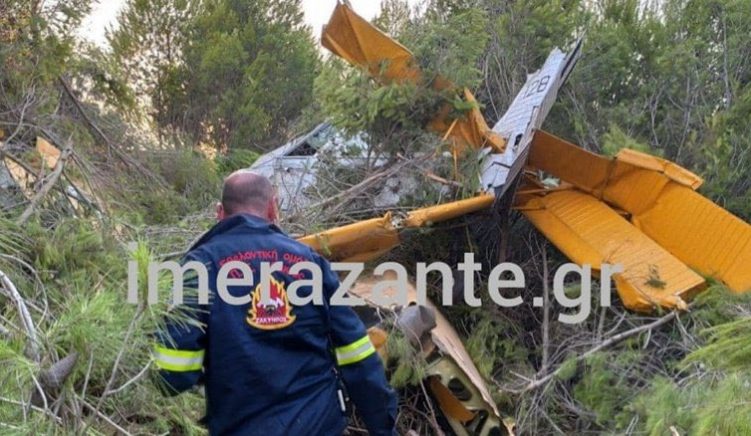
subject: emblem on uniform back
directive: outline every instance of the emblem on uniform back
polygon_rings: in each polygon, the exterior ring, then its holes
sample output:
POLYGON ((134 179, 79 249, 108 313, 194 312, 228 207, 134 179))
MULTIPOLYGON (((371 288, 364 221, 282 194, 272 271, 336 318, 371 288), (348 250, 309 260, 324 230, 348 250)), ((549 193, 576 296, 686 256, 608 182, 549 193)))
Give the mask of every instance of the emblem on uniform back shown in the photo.
POLYGON ((261 284, 257 285, 253 292, 251 303, 246 319, 246 322, 253 327, 264 330, 272 330, 284 328, 292 324, 295 320, 296 316, 292 314, 292 308, 288 300, 287 294, 284 283, 276 280, 273 276, 270 277, 269 290, 270 299, 265 304, 261 300, 261 284))

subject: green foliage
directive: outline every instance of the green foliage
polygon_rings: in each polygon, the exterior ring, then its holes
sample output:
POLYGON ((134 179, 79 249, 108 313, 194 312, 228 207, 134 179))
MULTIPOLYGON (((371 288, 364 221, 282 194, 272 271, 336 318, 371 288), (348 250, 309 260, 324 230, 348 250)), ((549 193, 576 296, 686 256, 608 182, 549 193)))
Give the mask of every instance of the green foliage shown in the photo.
POLYGON ((620 415, 630 399, 634 395, 633 386, 628 378, 628 373, 619 369, 640 358, 639 354, 623 350, 613 353, 597 353, 586 359, 585 367, 581 374, 581 378, 575 385, 573 392, 574 398, 588 409, 595 413, 597 423, 605 426, 620 419, 620 415))
POLYGON ((393 156, 397 153, 411 153, 427 149, 430 145, 435 146, 438 139, 424 131, 424 127, 434 116, 444 97, 439 93, 425 86, 407 83, 384 85, 379 84, 365 73, 346 66, 339 60, 330 60, 324 65, 321 75, 316 80, 316 99, 335 125, 351 135, 366 131, 371 150, 369 154, 393 156))
POLYGON ((662 379, 656 380, 652 388, 635 403, 634 409, 645 419, 644 428, 647 434, 656 436, 666 434, 672 425, 680 434, 705 435, 744 435, 751 426, 751 405, 747 400, 747 392, 749 380, 747 376, 737 373, 721 379, 708 378, 689 382, 684 386, 679 386, 670 380, 662 379))
POLYGON ((562 381, 569 381, 574 378, 577 374, 578 370, 578 361, 574 358, 569 358, 562 363, 557 371, 556 378, 562 381))
POLYGON ((609 156, 615 156, 621 149, 626 148, 646 153, 655 154, 659 154, 659 151, 652 151, 648 145, 639 142, 625 134, 617 125, 613 124, 608 131, 602 138, 602 153, 609 156))
POLYGON ((113 265, 108 263, 106 258, 101 256, 101 250, 105 247, 101 229, 97 230, 82 220, 69 220, 60 222, 52 229, 44 229, 39 223, 34 223, 29 226, 28 231, 36 244, 28 247, 34 249, 31 253, 35 265, 38 270, 52 278, 58 278, 69 275, 95 277, 96 273, 101 273, 113 265))
POLYGON ((411 385, 418 385, 422 382, 426 375, 426 368, 427 364, 420 354, 410 343, 401 331, 393 327, 389 333, 385 347, 387 357, 389 361, 395 363, 396 367, 392 371, 389 382, 395 388, 399 388, 411 385))
MULTIPOLYGON (((166 313, 167 281, 160 280, 160 303, 150 307, 124 304, 127 290, 125 285, 127 254, 108 228, 94 228, 82 220, 64 219, 45 229, 37 221, 22 229, 0 221, 0 234, 7 235, 10 230, 16 232, 15 241, 25 241, 18 251, 15 243, 5 244, 4 238, 0 238, 0 249, 12 248, 16 259, 0 258, 0 270, 8 272, 27 302, 39 337, 42 359, 37 363, 27 355, 28 340, 23 330, 13 330, 0 341, 0 399, 0 422, 4 423, 2 433, 33 434, 66 434, 79 432, 85 424, 93 434, 110 434, 113 430, 110 425, 90 415, 62 414, 55 419, 37 409, 25 409, 13 401, 27 401, 37 389, 41 371, 64 356, 76 352, 79 359, 62 387, 46 390, 47 401, 52 404, 57 398, 72 406, 82 400, 95 407, 106 389, 115 390, 131 380, 131 384, 109 395, 99 410, 112 417, 117 410, 126 411, 128 417, 114 419, 134 433, 157 434, 172 432, 183 434, 203 434, 196 422, 201 416, 203 399, 193 393, 174 399, 163 398, 150 378, 148 368, 153 335, 166 313), (35 284, 43 289, 34 294, 35 284), (21 265, 18 260, 27 262, 28 266, 21 265)), ((154 259, 147 246, 141 243, 132 255, 138 266, 140 295, 146 297, 146 265, 154 259)), ((14 305, 0 305, 3 327, 16 322, 14 305)))
POLYGON ((311 102, 313 81, 318 69, 318 55, 308 28, 303 25, 301 8, 296 0, 268 0, 249 2, 239 2, 227 0, 205 1, 188 25, 188 42, 183 47, 180 62, 166 74, 162 100, 156 102, 158 124, 187 132, 196 140, 204 141, 221 149, 239 147, 263 150, 269 139, 284 132, 285 127, 311 102))
POLYGON ((250 167, 260 155, 256 152, 251 150, 235 148, 230 150, 225 154, 218 154, 214 160, 216 167, 216 171, 220 176, 225 176, 237 170, 250 167))
POLYGON ((465 346, 473 361, 482 375, 486 379, 492 379, 494 370, 499 366, 503 366, 509 362, 515 362, 522 361, 528 357, 528 352, 524 348, 520 347, 512 341, 508 339, 498 335, 498 331, 511 328, 511 326, 504 325, 487 318, 481 318, 474 326, 471 331, 471 336, 465 341, 465 346))
POLYGON ((150 99, 156 110, 161 110, 169 97, 169 93, 175 91, 174 84, 170 82, 174 69, 180 65, 183 48, 188 42, 188 25, 198 12, 200 0, 128 0, 118 15, 118 28, 107 33, 107 39, 112 51, 111 58, 118 66, 126 81, 141 99, 150 99))
MULTIPOLYGON (((68 71, 74 46, 74 32, 90 8, 88 0, 75 0, 67 2, 60 8, 50 5, 41 5, 31 1, 3 2, 0 6, 0 87, 4 90, 0 102, 0 113, 18 110, 24 103, 28 91, 37 88, 43 89, 56 81, 58 76, 68 71)), ((43 111, 53 109, 57 100, 41 94, 37 103, 43 111)))
POLYGON ((217 164, 199 152, 188 149, 179 149, 171 151, 150 151, 150 166, 167 184, 167 189, 155 189, 151 180, 127 180, 128 185, 124 216, 131 221, 154 224, 174 222, 190 214, 207 210, 219 197, 221 182, 221 175, 218 171, 217 164))
POLYGON ((433 13, 428 12, 417 25, 411 27, 404 32, 404 43, 412 49, 421 68, 428 77, 439 74, 450 80, 460 88, 465 87, 475 88, 479 85, 483 77, 482 72, 479 67, 479 60, 485 52, 489 36, 487 32, 487 27, 489 23, 488 16, 479 8, 474 7, 458 10, 454 13, 447 14, 433 13))
POLYGON ((749 338, 751 338, 751 317, 747 316, 733 321, 717 325, 707 329, 704 333, 709 343, 698 349, 688 356, 687 361, 702 361, 721 368, 742 370, 751 366, 751 347, 749 347, 749 338))

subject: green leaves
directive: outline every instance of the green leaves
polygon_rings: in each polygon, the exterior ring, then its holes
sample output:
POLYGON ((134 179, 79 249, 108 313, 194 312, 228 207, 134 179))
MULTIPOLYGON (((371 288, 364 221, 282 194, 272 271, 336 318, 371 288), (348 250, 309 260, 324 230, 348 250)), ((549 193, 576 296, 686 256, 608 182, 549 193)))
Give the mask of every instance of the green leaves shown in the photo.
POLYGON ((120 28, 108 36, 113 48, 113 56, 129 76, 129 81, 142 99, 153 106, 155 119, 160 127, 173 129, 189 134, 193 141, 207 143, 222 150, 235 147, 249 147, 261 151, 267 147, 267 141, 281 134, 311 101, 313 80, 318 71, 318 54, 308 29, 302 25, 302 15, 298 2, 290 0, 269 0, 252 2, 180 0, 160 0, 153 2, 131 1, 120 17, 120 28))

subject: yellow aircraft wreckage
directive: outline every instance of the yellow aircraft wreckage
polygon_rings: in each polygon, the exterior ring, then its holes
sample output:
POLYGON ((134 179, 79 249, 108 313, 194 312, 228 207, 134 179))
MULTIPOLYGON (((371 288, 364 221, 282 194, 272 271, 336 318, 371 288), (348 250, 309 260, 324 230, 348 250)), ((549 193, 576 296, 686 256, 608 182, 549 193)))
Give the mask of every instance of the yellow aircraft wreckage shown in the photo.
MULTIPOLYGON (((751 290, 751 226, 696 192, 703 182, 700 177, 674 163, 658 157, 626 149, 612 159, 594 154, 540 130, 541 125, 555 100, 557 92, 578 60, 580 46, 578 42, 568 54, 555 48, 539 71, 531 74, 507 111, 485 137, 501 137, 504 145, 464 136, 467 144, 482 150, 482 192, 472 198, 418 209, 402 215, 391 214, 306 236, 300 239, 334 260, 364 261, 375 259, 400 244, 399 232, 403 229, 425 226, 490 207, 496 199, 508 193, 516 194, 515 207, 573 261, 598 268, 601 263, 622 264, 624 272, 613 275, 619 294, 627 308, 646 312, 658 306, 666 308, 686 308, 686 301, 705 286, 704 275, 716 278, 738 293, 751 290), (537 175, 548 174, 562 181, 557 187, 544 186, 537 175), (524 184, 518 192, 509 189, 520 176, 524 184)), ((322 44, 352 64, 364 69, 380 81, 420 81, 421 73, 409 51, 355 13, 347 4, 339 3, 323 31, 322 44)), ((453 87, 448 81, 440 77, 434 80, 441 87, 453 87)), ((459 122, 470 122, 480 114, 476 109, 475 115, 459 118, 459 122)), ((458 121, 444 120, 447 125, 458 121)))
MULTIPOLYGON (((426 80, 409 50, 358 15, 346 4, 338 3, 328 23, 324 28, 321 38, 322 45, 338 56, 352 64, 365 69, 375 78, 382 83, 421 83, 426 80)), ((497 133, 489 128, 484 118, 476 105, 464 117, 451 120, 447 119, 451 108, 446 104, 429 124, 428 128, 445 136, 457 152, 467 147, 479 149, 487 146, 501 153, 505 148, 505 140, 497 133)), ((457 90, 455 85, 443 77, 439 76, 432 79, 430 86, 437 90, 450 90, 462 96, 466 102, 475 103, 474 95, 467 89, 457 90)))
MULTIPOLYGON (((554 49, 540 70, 528 75, 527 81, 501 119, 490 130, 477 107, 461 119, 449 120, 446 111, 440 111, 427 128, 442 133, 455 150, 469 146, 481 152, 481 191, 473 198, 417 209, 405 214, 392 213, 299 238, 331 260, 363 262, 379 258, 400 244, 400 233, 407 229, 427 226, 491 207, 500 198, 514 194, 514 207, 571 260, 598 270, 603 263, 620 264, 624 270, 612 276, 623 304, 631 310, 646 312, 656 308, 687 309, 686 301, 706 287, 705 275, 721 281, 737 293, 751 290, 751 226, 696 192, 702 183, 702 178, 665 159, 626 149, 613 158, 597 155, 540 130, 558 92, 579 58, 580 41, 568 53, 554 49), (547 183, 552 175, 557 183, 547 183)), ((430 364, 428 385, 452 428, 459 435, 512 434, 514 425, 503 419, 489 394, 487 387, 454 330, 433 304, 417 305, 412 288, 413 304, 397 308, 384 308, 367 299, 375 279, 362 278, 350 292, 366 300, 373 310, 390 309, 399 313, 397 325, 412 338, 430 364)), ((364 69, 381 83, 424 80, 410 51, 340 3, 336 8, 321 38, 323 45, 353 65, 364 69)), ((375 323, 370 324, 371 337, 381 353, 386 333, 375 323)), ((454 85, 439 76, 430 85, 438 89, 454 89, 454 85)), ((469 101, 474 99, 468 90, 455 91, 469 101)))
POLYGON ((735 292, 751 291, 751 226, 696 192, 703 181, 700 177, 668 160, 624 148, 613 158, 596 155, 543 131, 534 133, 528 164, 530 168, 549 174, 561 180, 560 185, 552 188, 544 187, 536 177, 529 177, 516 198, 517 206, 534 225, 573 261, 596 268, 602 263, 621 264, 625 271, 614 276, 618 293, 626 307, 639 311, 648 311, 656 307, 685 309, 687 300, 705 287, 704 275, 720 280, 735 292))

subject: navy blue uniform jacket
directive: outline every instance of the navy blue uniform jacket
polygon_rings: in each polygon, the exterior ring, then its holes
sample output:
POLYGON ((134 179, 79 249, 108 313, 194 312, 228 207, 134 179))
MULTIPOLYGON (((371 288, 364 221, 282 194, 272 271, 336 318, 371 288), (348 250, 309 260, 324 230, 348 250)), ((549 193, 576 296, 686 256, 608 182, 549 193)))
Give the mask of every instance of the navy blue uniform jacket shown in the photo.
MULTIPOLYGON (((328 300, 340 284, 328 262, 308 247, 290 238, 274 225, 252 215, 238 214, 219 222, 193 246, 182 263, 198 262, 206 266, 207 276, 185 273, 184 288, 196 288, 202 279, 208 282, 210 302, 202 305, 186 289, 184 303, 176 308, 182 319, 170 318, 155 347, 155 360, 168 392, 179 393, 199 383, 205 383, 207 406, 206 421, 211 435, 341 435, 346 426, 347 418, 338 395, 339 379, 343 380, 355 408, 372 435, 395 435, 396 397, 386 380, 382 364, 369 339, 363 324, 350 307, 328 305, 328 300), (292 282, 312 278, 307 269, 293 277, 288 268, 302 260, 319 264, 323 274, 324 304, 290 305, 286 291, 292 282), (230 279, 242 278, 241 269, 228 263, 235 261, 246 263, 252 272, 253 284, 228 286, 227 290, 232 297, 252 300, 235 306, 217 295, 217 274, 224 265, 230 279), (260 262, 282 262, 282 272, 273 272, 269 287, 270 301, 260 302, 260 262)), ((310 295, 311 288, 303 286, 297 293, 301 296, 310 295)))

